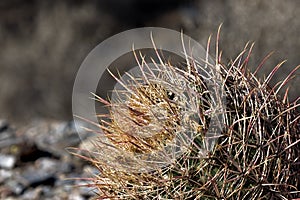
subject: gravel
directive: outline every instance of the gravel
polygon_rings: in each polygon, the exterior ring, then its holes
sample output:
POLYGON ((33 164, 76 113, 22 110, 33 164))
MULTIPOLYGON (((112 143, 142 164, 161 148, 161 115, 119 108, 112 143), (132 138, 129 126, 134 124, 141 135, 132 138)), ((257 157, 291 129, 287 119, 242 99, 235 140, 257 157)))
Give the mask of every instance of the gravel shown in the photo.
POLYGON ((82 178, 88 177, 93 173, 98 173, 98 171, 86 162, 71 154, 65 149, 68 147, 78 147, 87 141, 80 140, 89 138, 92 134, 85 132, 80 133, 80 138, 77 132, 73 122, 45 121, 47 120, 35 121, 24 127, 14 128, 6 120, 0 120, 0 199, 13 200, 41 200, 58 200, 62 199, 71 200, 82 200, 91 199, 95 194, 92 188, 75 187, 73 186, 88 184, 82 178))

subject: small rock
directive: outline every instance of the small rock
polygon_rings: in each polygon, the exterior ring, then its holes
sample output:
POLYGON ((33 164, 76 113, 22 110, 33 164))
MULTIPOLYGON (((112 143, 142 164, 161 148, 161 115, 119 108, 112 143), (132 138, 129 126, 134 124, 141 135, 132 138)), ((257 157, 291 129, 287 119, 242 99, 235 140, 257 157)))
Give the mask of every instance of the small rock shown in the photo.
POLYGON ((14 166, 16 162, 16 157, 12 155, 10 155, 0 154, 0 166, 1 168, 12 169, 14 166))
MULTIPOLYGON (((74 122, 46 122, 42 121, 40 122, 36 122, 31 125, 25 133, 26 137, 34 139, 35 144, 37 145, 40 150, 47 151, 55 156, 60 157, 69 153, 64 148, 77 146, 80 143, 81 139, 78 134, 74 124, 74 122)), ((86 134, 82 133, 80 137, 85 138, 89 135, 86 132, 86 134)))
POLYGON ((25 193, 20 197, 24 200, 27 200, 40 199, 41 191, 42 193, 42 188, 38 187, 33 189, 32 189, 25 191, 25 193))
POLYGON ((21 175, 21 176, 24 180, 26 185, 29 186, 35 186, 41 184, 49 185, 53 185, 56 179, 57 179, 56 174, 58 170, 59 172, 59 162, 56 160, 48 158, 41 158, 37 160, 36 159, 34 166, 29 166, 21 175))
POLYGON ((12 180, 8 180, 6 183, 6 187, 7 185, 11 192, 12 192, 16 195, 20 195, 25 189, 25 186, 19 182, 13 179, 12 180))
POLYGON ((9 130, 6 130, 0 133, 0 148, 1 152, 5 152, 4 151, 5 148, 9 148, 13 145, 17 145, 21 143, 22 143, 22 139, 17 137, 16 138, 15 132, 11 129, 7 129, 9 130))
POLYGON ((42 170, 35 170, 31 168, 30 170, 26 171, 22 174, 22 179, 23 177, 26 182, 26 185, 29 186, 36 186, 40 184, 52 185, 55 181, 56 178, 54 173, 49 173, 45 172, 42 170))
POLYGON ((1 169, 0 170, 0 184, 6 181, 7 179, 12 177, 13 172, 9 170, 1 169))
POLYGON ((36 168, 49 172, 58 171, 59 169, 60 162, 58 160, 49 158, 41 158, 37 160, 36 159, 35 164, 36 168))

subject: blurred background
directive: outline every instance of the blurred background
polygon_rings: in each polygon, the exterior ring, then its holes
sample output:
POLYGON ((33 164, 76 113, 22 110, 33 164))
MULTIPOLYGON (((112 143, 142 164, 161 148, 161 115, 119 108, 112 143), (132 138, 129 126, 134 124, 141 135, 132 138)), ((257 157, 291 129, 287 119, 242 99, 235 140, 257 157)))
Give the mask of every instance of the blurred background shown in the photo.
MULTIPOLYGON (((246 1, 230 0, 226 1, 220 0, 96 0, 54 0, 50 1, 26 0, 0 0, 0 117, 21 124, 39 118, 66 120, 72 119, 71 98, 74 79, 82 61, 93 48, 102 41, 115 34, 135 27, 153 26, 169 28, 183 32, 195 39, 205 46, 209 35, 216 34, 219 25, 223 23, 220 43, 225 64, 236 57, 248 41, 255 42, 250 68, 254 69, 269 52, 275 51, 274 55, 266 62, 265 66, 259 73, 260 78, 270 72, 276 64, 286 59, 288 60, 275 76, 271 85, 285 78, 290 71, 300 63, 300 39, 299 35, 300 27, 300 2, 296 0, 274 0, 264 1, 258 0, 246 1)), ((296 99, 300 93, 298 88, 300 81, 299 77, 290 82, 291 89, 290 100, 296 99)))

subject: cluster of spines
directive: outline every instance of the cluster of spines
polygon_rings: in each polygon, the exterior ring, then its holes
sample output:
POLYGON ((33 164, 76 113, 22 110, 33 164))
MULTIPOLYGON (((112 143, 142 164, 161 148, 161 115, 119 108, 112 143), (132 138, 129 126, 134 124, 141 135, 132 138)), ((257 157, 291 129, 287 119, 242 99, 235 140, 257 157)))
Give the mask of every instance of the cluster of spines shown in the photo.
MULTIPOLYGON (((290 73, 287 78, 272 88, 269 87, 269 82, 282 63, 276 66, 263 82, 259 81, 255 75, 262 65, 264 61, 258 67, 256 71, 252 73, 246 69, 253 45, 249 49, 245 48, 237 58, 228 67, 222 64, 218 49, 216 54, 217 61, 216 65, 220 68, 224 87, 226 94, 225 128, 214 149, 205 157, 199 156, 199 144, 203 141, 199 129, 199 138, 195 138, 189 149, 173 163, 161 168, 157 168, 150 172, 140 172, 128 171, 121 166, 115 168, 99 156, 105 156, 101 149, 107 144, 103 141, 95 142, 97 152, 92 152, 88 159, 99 169, 99 173, 93 180, 99 192, 98 199, 273 199, 288 199, 300 197, 300 138, 299 134, 300 130, 299 114, 296 110, 300 108, 299 98, 292 103, 287 102, 288 90, 282 100, 277 94, 290 79, 299 66, 290 73)), ((104 121, 100 126, 110 140, 114 140, 112 134, 117 134, 118 140, 112 142, 122 149, 122 139, 134 146, 138 146, 139 138, 122 138, 122 133, 113 121, 108 122, 104 121)), ((152 96, 162 96, 154 93, 163 91, 152 85, 154 89, 149 93, 140 88, 136 90, 136 96, 131 98, 135 108, 131 117, 142 116, 143 123, 147 123, 148 116, 137 112, 142 112, 143 108, 138 109, 138 99, 146 98, 151 100, 152 96)), ((114 107, 113 103, 98 97, 96 98, 109 107, 114 107)), ((158 145, 150 142, 145 145, 154 145, 146 151, 156 150, 158 145)), ((132 147, 126 150, 136 153, 137 149, 132 147)), ((193 69, 197 66, 189 65, 189 70, 193 69)), ((157 141, 163 137, 156 137, 157 141)), ((163 65, 168 68, 168 63, 163 65)), ((139 106, 144 106, 143 101, 139 106)), ((165 96, 169 102, 169 97, 165 96)), ((193 76, 198 75, 194 72, 193 76)), ((218 33, 217 42, 219 37, 218 33)))

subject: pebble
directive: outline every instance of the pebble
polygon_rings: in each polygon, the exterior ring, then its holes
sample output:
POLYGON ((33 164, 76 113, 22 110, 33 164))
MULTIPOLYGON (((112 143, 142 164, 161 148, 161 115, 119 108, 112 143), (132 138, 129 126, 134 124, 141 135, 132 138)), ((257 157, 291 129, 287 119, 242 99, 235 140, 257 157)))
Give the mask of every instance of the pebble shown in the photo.
POLYGON ((33 122, 25 133, 26 137, 34 139, 34 142, 40 150, 49 152, 55 156, 60 157, 69 154, 66 150, 67 147, 71 147, 78 146, 80 143, 82 138, 84 139, 90 135, 90 133, 84 132, 80 133, 80 138, 77 132, 74 122, 57 122, 49 123, 43 121, 39 122, 33 122))
POLYGON ((10 155, 0 154, 0 166, 1 168, 12 169, 14 166, 16 162, 16 157, 15 157, 12 155, 10 155))
POLYGON ((19 195, 24 191, 26 187, 18 181, 13 179, 14 180, 9 180, 5 183, 6 185, 7 187, 8 185, 9 190, 15 195, 19 195))
POLYGON ((1 132, 0 133, 0 152, 2 152, 6 149, 4 148, 8 148, 13 145, 17 145, 21 143, 22 143, 22 139, 17 137, 16 137, 15 133, 12 129, 8 128, 6 129, 1 132))
POLYGON ((33 166, 29 166, 21 175, 27 186, 34 186, 42 184, 45 185, 53 185, 56 179, 57 179, 56 174, 59 169, 57 162, 56 162, 51 159, 46 158, 42 158, 42 159, 36 161, 34 165, 33 166))
POLYGON ((13 172, 11 170, 1 169, 0 170, 0 184, 4 182, 9 178, 12 177, 13 172))
POLYGON ((41 187, 37 187, 37 188, 31 190, 27 190, 21 197, 22 199, 27 200, 38 199, 42 192, 42 188, 41 187))

